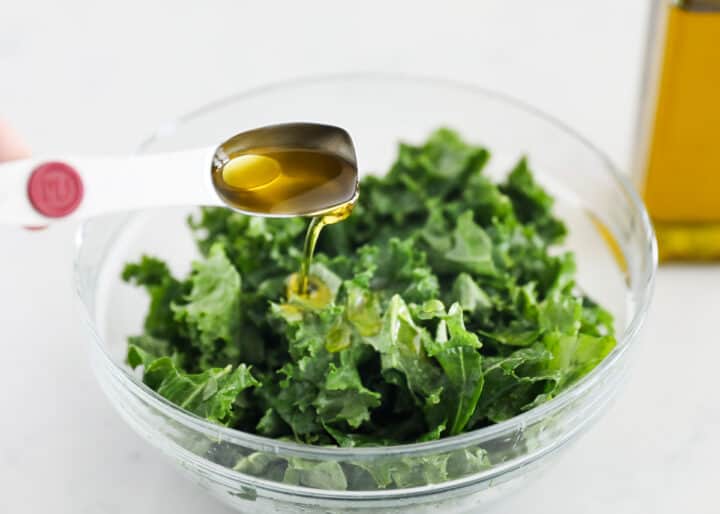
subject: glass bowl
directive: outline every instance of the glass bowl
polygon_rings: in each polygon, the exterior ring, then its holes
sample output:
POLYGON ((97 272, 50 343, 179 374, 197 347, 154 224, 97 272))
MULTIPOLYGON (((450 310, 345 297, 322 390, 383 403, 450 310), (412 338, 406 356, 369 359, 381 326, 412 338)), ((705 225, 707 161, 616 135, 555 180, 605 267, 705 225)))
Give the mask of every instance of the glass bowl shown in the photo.
POLYGON ((527 105, 491 91, 447 81, 384 75, 353 75, 300 80, 255 89, 205 106, 158 131, 142 145, 140 152, 166 151, 216 143, 235 133, 261 125, 292 121, 313 121, 344 126, 355 139, 361 172, 386 170, 393 159, 397 140, 420 141, 439 125, 457 129, 467 140, 485 145, 493 154, 487 173, 501 177, 521 155, 527 155, 541 182, 558 198, 556 211, 569 224, 570 234, 566 246, 577 253, 579 285, 616 315, 619 344, 595 370, 551 401, 505 422, 438 441, 387 447, 350 449, 311 446, 266 438, 215 425, 179 409, 146 387, 124 362, 127 335, 139 333, 148 301, 143 292, 120 281, 122 265, 146 252, 166 259, 175 273, 184 274, 197 253, 185 219, 193 207, 115 214, 86 221, 79 234, 75 274, 76 286, 90 332, 92 361, 100 384, 124 419, 139 433, 189 473, 195 481, 242 512, 434 512, 440 508, 455 512, 486 512, 492 504, 524 484, 602 414, 622 380, 651 298, 656 262, 655 242, 649 219, 636 193, 603 153, 568 127, 527 105), (367 469, 404 470, 403 484, 379 489, 372 480, 361 480, 367 469), (289 461, 306 470, 287 484, 281 471, 289 461), (484 466, 467 466, 469 454, 486 456, 484 466), (350 472, 360 477, 349 486, 342 476, 350 472))

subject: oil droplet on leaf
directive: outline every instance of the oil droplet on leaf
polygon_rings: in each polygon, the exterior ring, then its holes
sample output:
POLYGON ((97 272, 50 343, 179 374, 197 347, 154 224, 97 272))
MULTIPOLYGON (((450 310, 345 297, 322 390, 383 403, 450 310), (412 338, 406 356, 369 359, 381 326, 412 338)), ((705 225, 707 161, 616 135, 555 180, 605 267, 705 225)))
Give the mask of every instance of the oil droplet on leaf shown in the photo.
POLYGON ((308 286, 305 292, 302 291, 302 278, 300 273, 294 273, 288 278, 286 293, 289 305, 299 305, 314 310, 322 309, 330 304, 333 300, 333 294, 329 287, 317 277, 310 275, 308 278, 308 286))

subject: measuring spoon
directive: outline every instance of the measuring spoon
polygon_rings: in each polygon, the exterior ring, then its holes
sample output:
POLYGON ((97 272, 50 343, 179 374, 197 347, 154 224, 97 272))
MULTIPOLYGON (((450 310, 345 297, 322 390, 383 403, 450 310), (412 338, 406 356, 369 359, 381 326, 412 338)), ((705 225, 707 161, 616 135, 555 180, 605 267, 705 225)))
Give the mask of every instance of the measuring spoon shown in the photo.
MULTIPOLYGON (((335 126, 312 123, 288 123, 262 127, 239 133, 217 146, 175 152, 123 157, 73 156, 54 159, 35 157, 0 164, 0 223, 30 226, 47 224, 62 218, 87 218, 111 212, 166 206, 202 205, 207 206, 227 206, 239 212, 256 215, 277 217, 306 216, 323 214, 351 201, 357 194, 357 163, 353 141, 345 130, 335 126), (231 159, 242 156, 239 162, 246 172, 236 186, 250 190, 264 187, 275 178, 274 164, 262 157, 262 151, 269 148, 318 151, 335 156, 344 162, 352 174, 352 178, 325 190, 322 195, 313 195, 311 207, 305 202, 281 202, 268 212, 244 209, 230 203, 234 186, 218 181, 217 175, 231 159)), ((299 189, 298 195, 309 193, 299 189)))

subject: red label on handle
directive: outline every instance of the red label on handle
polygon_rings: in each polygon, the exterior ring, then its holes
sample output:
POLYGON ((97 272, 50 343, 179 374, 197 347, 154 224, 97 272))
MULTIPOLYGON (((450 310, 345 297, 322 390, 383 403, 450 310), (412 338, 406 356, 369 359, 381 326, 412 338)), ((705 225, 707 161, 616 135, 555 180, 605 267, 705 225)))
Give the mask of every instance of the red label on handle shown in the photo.
POLYGON ((38 212, 48 217, 55 218, 67 216, 76 210, 83 198, 83 185, 81 177, 75 169, 63 162, 47 162, 37 167, 32 173, 28 182, 28 194, 30 202, 38 212))

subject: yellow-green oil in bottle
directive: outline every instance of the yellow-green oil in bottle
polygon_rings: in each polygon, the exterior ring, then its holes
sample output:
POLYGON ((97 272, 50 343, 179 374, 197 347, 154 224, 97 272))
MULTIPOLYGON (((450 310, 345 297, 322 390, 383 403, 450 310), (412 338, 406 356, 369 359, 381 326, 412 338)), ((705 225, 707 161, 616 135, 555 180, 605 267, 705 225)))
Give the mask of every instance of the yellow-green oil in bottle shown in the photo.
POLYGON ((720 260, 720 126, 720 0, 677 0, 670 2, 657 2, 653 17, 655 30, 649 48, 644 107, 641 118, 637 168, 645 201, 655 226, 661 260, 720 260))

